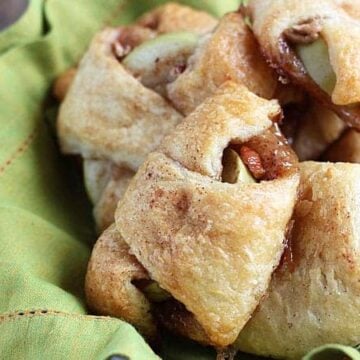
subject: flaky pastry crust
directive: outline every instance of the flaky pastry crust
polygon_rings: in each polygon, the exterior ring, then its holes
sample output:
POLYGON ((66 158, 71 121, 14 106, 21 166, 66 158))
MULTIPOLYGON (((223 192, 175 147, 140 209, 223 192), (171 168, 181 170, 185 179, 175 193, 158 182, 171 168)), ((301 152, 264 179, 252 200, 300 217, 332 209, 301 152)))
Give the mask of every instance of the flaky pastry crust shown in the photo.
POLYGON ((231 80, 246 86, 249 90, 262 97, 269 99, 273 97, 277 84, 276 76, 268 66, 259 51, 253 35, 243 19, 241 13, 229 13, 223 17, 214 32, 205 36, 194 54, 189 58, 187 69, 172 83, 168 85, 168 96, 178 110, 187 115, 193 111, 204 99, 213 94, 220 85, 226 81, 231 80))
POLYGON ((151 338, 155 335, 156 328, 150 310, 151 305, 141 291, 136 288, 131 282, 135 280, 141 280, 149 278, 146 271, 133 255, 129 254, 129 248, 113 225, 108 228, 101 236, 96 243, 91 256, 86 276, 85 289, 87 302, 91 309, 99 314, 118 317, 127 321, 134 325, 144 334, 151 338))
POLYGON ((292 0, 250 0, 249 7, 252 18, 254 32, 258 39, 265 55, 277 66, 282 67, 284 59, 281 46, 284 31, 306 20, 318 18, 321 25, 320 35, 326 40, 329 51, 330 61, 337 78, 335 87, 331 95, 333 103, 339 105, 353 104, 360 101, 360 55, 357 49, 360 42, 360 23, 352 17, 337 2, 330 0, 319 0, 315 1, 309 0, 296 1, 292 0))
POLYGON ((62 151, 71 154, 80 154, 85 158, 107 159, 120 166, 126 166, 133 170, 137 169, 148 153, 158 145, 165 134, 169 132, 182 118, 161 96, 151 90, 144 87, 125 70, 113 54, 112 45, 115 39, 119 37, 121 30, 107 29, 95 36, 88 51, 81 62, 76 76, 65 99, 61 105, 57 125, 58 134, 62 151))
POLYGON ((360 259, 359 255, 360 197, 360 164, 303 162, 301 166, 300 198, 294 212, 294 225, 291 238, 282 263, 273 276, 268 293, 240 335, 237 346, 244 351, 272 357, 298 359, 313 348, 328 343, 355 345, 360 341, 360 259))
POLYGON ((266 290, 272 272, 278 263, 283 249, 284 234, 296 197, 298 178, 296 171, 275 180, 249 184, 245 183, 230 184, 220 182, 222 151, 231 142, 241 142, 261 133, 272 125, 271 120, 281 111, 276 102, 263 100, 252 94, 244 87, 229 82, 222 85, 212 98, 208 98, 166 138, 158 151, 152 153, 138 171, 120 203, 115 215, 117 228, 135 256, 147 270, 151 278, 157 282, 192 313, 204 331, 210 344, 222 347, 231 344, 250 317, 266 290))

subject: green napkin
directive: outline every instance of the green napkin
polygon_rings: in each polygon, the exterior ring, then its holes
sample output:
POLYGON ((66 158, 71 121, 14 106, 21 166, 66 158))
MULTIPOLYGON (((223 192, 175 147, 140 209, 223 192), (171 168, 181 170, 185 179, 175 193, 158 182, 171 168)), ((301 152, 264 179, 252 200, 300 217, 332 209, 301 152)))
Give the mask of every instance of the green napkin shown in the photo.
MULTIPOLYGON (((46 0, 31 0, 28 9, 14 25, 0 33, 0 276, 0 359, 104 359, 113 354, 123 354, 134 360, 146 360, 159 359, 133 327, 117 319, 87 315, 83 292, 84 276, 92 245, 95 239, 89 204, 84 193, 82 180, 78 178, 76 166, 68 159, 59 154, 54 133, 46 117, 54 105, 49 94, 52 83, 58 74, 78 62, 94 33, 104 26, 129 22, 146 10, 165 2, 154 0, 46 0)), ((170 337, 165 343, 161 356, 165 359, 214 359, 214 351, 170 337)), ((219 15, 238 6, 239 0, 191 0, 183 2, 219 15)), ((345 354, 355 359, 349 349, 345 354)), ((311 355, 307 359, 320 359, 311 355)), ((248 359, 243 354, 239 359, 248 359)))

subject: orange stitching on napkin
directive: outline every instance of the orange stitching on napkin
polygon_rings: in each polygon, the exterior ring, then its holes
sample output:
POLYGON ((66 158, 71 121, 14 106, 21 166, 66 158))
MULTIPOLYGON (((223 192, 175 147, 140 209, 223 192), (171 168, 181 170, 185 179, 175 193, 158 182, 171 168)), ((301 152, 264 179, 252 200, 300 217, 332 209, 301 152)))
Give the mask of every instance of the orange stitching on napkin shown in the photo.
POLYGON ((73 314, 55 310, 39 309, 32 309, 30 310, 18 311, 4 314, 0 314, 0 322, 16 320, 22 318, 36 317, 53 316, 57 316, 74 318, 78 318, 82 320, 90 321, 95 320, 107 321, 120 320, 106 316, 87 315, 81 314, 73 314))
POLYGON ((0 166, 0 176, 14 161, 14 160, 24 153, 28 148, 37 135, 38 129, 36 128, 20 145, 8 159, 1 165, 0 166))

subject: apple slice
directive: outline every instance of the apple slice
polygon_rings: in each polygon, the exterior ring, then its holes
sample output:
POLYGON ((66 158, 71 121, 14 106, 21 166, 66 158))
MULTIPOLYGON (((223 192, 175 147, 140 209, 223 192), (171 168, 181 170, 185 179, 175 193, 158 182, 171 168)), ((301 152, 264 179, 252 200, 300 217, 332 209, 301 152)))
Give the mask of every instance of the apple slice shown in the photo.
POLYGON ((160 287, 158 283, 154 281, 151 281, 147 286, 143 288, 143 292, 148 299, 152 302, 162 302, 171 299, 172 297, 170 293, 160 287))
POLYGON ((247 168, 242 161, 238 153, 234 150, 230 148, 226 148, 224 152, 222 161, 223 165, 222 177, 222 181, 233 184, 241 182, 246 183, 252 183, 256 182, 252 176, 247 168))
POLYGON ((313 80, 325 91, 330 95, 331 95, 336 83, 336 75, 333 70, 330 62, 328 50, 326 42, 321 38, 319 38, 313 42, 309 44, 300 44, 296 46, 296 51, 299 57, 303 63, 308 73, 313 80))
POLYGON ((165 84, 174 80, 179 73, 186 67, 186 63, 188 58, 193 52, 198 43, 199 35, 191 32, 174 32, 161 35, 153 39, 147 41, 135 48, 126 56, 122 63, 126 69, 141 81, 145 87, 155 88, 159 85, 165 84))

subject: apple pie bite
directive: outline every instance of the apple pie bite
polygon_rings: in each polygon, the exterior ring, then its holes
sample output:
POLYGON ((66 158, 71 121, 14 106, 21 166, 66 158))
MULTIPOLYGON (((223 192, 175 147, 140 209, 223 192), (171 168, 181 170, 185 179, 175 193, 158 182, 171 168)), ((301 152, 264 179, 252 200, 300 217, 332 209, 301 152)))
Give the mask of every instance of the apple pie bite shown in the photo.
MULTIPOLYGON (((146 270, 150 278, 165 295, 161 302, 154 301, 153 314, 159 322, 171 330, 201 342, 223 348, 233 343, 265 293, 273 271, 279 263, 284 246, 285 233, 296 199, 299 179, 298 175, 297 158, 276 129, 275 123, 281 114, 279 103, 259 98, 235 82, 227 82, 220 86, 213 96, 208 98, 164 139, 158 149, 149 155, 131 182, 118 206, 115 217, 117 230, 133 255, 146 270)), ((90 265, 99 256, 95 248, 90 265)), ((87 274, 87 293, 92 278, 87 274)), ((151 302, 151 297, 145 288, 144 293, 151 302)), ((94 291, 101 297, 101 287, 94 291)), ((111 276, 104 273, 104 281, 111 276)), ((104 307, 100 312, 108 312, 104 307)), ((141 283, 137 287, 144 289, 141 283)))
POLYGON ((278 86, 275 73, 267 66, 258 49, 255 39, 239 13, 228 13, 219 22, 208 14, 170 2, 144 15, 132 25, 106 29, 96 35, 76 70, 72 68, 57 80, 53 92, 62 100, 57 123, 58 138, 63 153, 79 155, 84 159, 84 173, 86 188, 94 206, 94 215, 98 230, 102 231, 112 223, 114 210, 130 179, 149 153, 158 146, 162 138, 178 124, 182 119, 205 99, 213 94, 219 86, 230 78, 262 96, 270 98, 278 91, 278 86), (97 177, 102 172, 101 182, 97 177))
POLYGON ((360 164, 304 162, 300 164, 301 176, 299 198, 294 211, 292 232, 280 266, 273 275, 267 294, 240 335, 236 345, 242 350, 260 355, 280 358, 299 359, 313 348, 328 343, 338 343, 354 346, 358 344, 360 339, 360 263, 359 259, 360 191, 360 164))
POLYGON ((331 109, 350 126, 360 129, 360 56, 358 49, 360 42, 360 24, 356 5, 351 6, 349 2, 326 0, 313 1, 309 0, 298 1, 294 0, 250 0, 247 9, 250 16, 254 33, 258 40, 263 53, 270 63, 285 79, 287 78, 303 88, 318 101, 331 109))

